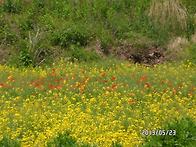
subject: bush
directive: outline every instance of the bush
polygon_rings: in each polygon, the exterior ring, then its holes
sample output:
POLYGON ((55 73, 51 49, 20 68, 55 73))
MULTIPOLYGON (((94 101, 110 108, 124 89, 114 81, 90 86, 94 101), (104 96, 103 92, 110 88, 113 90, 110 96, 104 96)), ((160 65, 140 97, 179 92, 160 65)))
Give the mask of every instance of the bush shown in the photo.
POLYGON ((27 50, 21 50, 19 54, 19 62, 21 63, 18 63, 22 66, 31 66, 33 62, 32 59, 31 55, 30 54, 27 50))
POLYGON ((76 61, 74 60, 81 61, 92 61, 99 60, 100 58, 95 52, 91 51, 91 52, 84 49, 80 47, 73 45, 70 47, 69 56, 71 60, 72 61, 76 61))
POLYGON ((12 13, 19 13, 20 12, 22 7, 21 6, 21 1, 19 0, 5 0, 4 4, 3 5, 3 9, 5 12, 12 13))
POLYGON ((3 43, 7 45, 11 45, 12 44, 17 40, 17 36, 16 36, 15 32, 12 31, 8 25, 2 25, 4 26, 0 26, 0 39, 1 43, 3 43))
POLYGON ((34 17, 35 17, 33 13, 31 12, 29 12, 27 13, 19 19, 19 25, 18 23, 21 33, 24 33, 22 32, 26 33, 34 28, 35 21, 34 17))
POLYGON ((84 26, 79 25, 75 25, 71 24, 74 26, 69 26, 62 30, 57 31, 54 33, 53 34, 52 41, 53 45, 59 45, 66 48, 67 47, 71 46, 69 45, 73 45, 86 46, 87 45, 91 37, 91 36, 88 32, 87 28, 84 26))
POLYGON ((143 145, 146 147, 173 147, 177 146, 182 147, 192 147, 195 145, 196 129, 196 123, 192 120, 189 118, 182 118, 182 119, 175 122, 175 121, 172 122, 167 125, 166 126, 164 130, 174 130, 176 131, 176 135, 172 136, 168 135, 162 136, 151 136, 148 141, 143 145))
POLYGON ((64 134, 59 134, 58 137, 49 142, 48 141, 47 147, 90 147, 90 145, 88 144, 84 144, 78 145, 76 139, 75 139, 72 137, 71 137, 69 132, 65 132, 64 134))
POLYGON ((63 134, 59 134, 57 138, 56 138, 50 142, 48 142, 47 146, 50 147, 62 147, 60 146, 69 147, 74 147, 78 144, 76 144, 76 140, 70 136, 71 135, 67 132, 63 134))
POLYGON ((4 136, 2 140, 0 142, 0 146, 3 147, 20 147, 21 146, 19 142, 15 140, 10 139, 8 136, 4 136))
POLYGON ((113 142, 112 145, 112 147, 122 147, 122 145, 121 144, 117 142, 113 142))

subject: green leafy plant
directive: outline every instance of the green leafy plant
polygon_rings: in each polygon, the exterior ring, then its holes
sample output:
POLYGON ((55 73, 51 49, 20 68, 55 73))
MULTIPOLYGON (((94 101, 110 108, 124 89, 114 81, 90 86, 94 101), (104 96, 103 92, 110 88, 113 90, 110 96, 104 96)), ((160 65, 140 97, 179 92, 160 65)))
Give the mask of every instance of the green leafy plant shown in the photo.
POLYGON ((71 137, 69 132, 67 130, 65 133, 61 134, 58 135, 58 137, 54 139, 49 142, 48 141, 47 147, 90 147, 90 145, 88 144, 81 144, 79 145, 76 140, 75 138, 71 137))
POLYGON ((12 13, 16 13, 20 12, 22 7, 21 6, 21 1, 19 0, 5 0, 5 2, 3 4, 3 9, 5 12, 12 13))
POLYGON ((170 123, 167 125, 166 126, 164 130, 174 130, 176 131, 176 135, 172 136, 171 135, 159 136, 151 136, 146 142, 143 146, 148 147, 166 147, 164 146, 171 147, 177 146, 182 147, 192 147, 195 145, 196 135, 196 124, 192 119, 188 118, 183 118, 180 120, 174 121, 170 123))
POLYGON ((32 61, 33 63, 32 58, 30 54, 27 50, 21 50, 19 54, 19 57, 20 65, 24 66, 28 66, 32 65, 32 61))
POLYGON ((121 144, 117 142, 113 142, 112 145, 112 147, 122 147, 122 145, 121 144))
POLYGON ((13 140, 9 137, 8 136, 4 136, 2 140, 0 142, 0 146, 3 147, 20 147, 21 146, 19 141, 15 140, 13 140))
POLYGON ((74 147, 78 144, 76 144, 76 140, 69 135, 71 134, 67 132, 63 134, 59 134, 57 138, 56 138, 50 142, 49 141, 47 146, 50 147, 62 147, 60 146, 69 147, 74 147))
POLYGON ((74 45, 85 46, 87 45, 91 36, 88 34, 87 29, 83 26, 69 26, 69 27, 62 30, 60 30, 54 33, 52 39, 52 43, 55 45, 59 45, 63 47, 67 47, 74 44, 74 45))
POLYGON ((71 61, 76 61, 74 60, 81 61, 92 61, 99 60, 100 58, 96 53, 92 51, 88 51, 78 46, 74 45, 73 44, 70 48, 70 55, 69 55, 71 59, 71 61))

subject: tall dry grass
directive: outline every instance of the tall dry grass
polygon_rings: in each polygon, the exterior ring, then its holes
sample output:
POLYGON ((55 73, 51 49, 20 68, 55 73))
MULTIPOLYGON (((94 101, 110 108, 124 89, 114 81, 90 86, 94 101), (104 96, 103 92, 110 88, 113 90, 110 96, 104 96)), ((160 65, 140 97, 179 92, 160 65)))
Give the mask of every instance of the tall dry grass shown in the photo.
POLYGON ((168 26, 172 28, 172 29, 176 29, 177 27, 181 29, 185 29, 187 26, 187 11, 185 7, 181 4, 179 0, 153 0, 150 7, 149 15, 153 22, 158 25, 163 27, 168 26))

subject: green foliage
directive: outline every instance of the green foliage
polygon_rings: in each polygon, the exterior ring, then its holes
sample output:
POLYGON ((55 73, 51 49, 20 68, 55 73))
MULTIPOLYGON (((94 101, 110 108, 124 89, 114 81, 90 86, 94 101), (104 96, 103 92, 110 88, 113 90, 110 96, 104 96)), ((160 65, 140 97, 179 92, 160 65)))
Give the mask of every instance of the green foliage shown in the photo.
POLYGON ((22 9, 21 4, 21 0, 5 0, 4 4, 3 5, 3 9, 5 12, 12 13, 19 13, 21 10, 22 9))
POLYGON ((5 44, 7 45, 11 45, 12 44, 16 41, 17 37, 15 33, 16 32, 13 32, 7 24, 2 24, 4 25, 0 26, 0 41, 5 44))
POLYGON ((22 66, 31 66, 32 64, 32 58, 30 54, 27 50, 21 50, 19 54, 19 59, 21 67, 22 66))
POLYGON ((33 29, 34 27, 35 19, 34 21, 33 14, 30 12, 26 13, 26 15, 20 17, 22 18, 19 18, 19 25, 18 23, 21 33, 25 33, 24 34, 28 32, 26 31, 29 31, 33 29))
POLYGON ((36 38, 35 38, 32 40, 35 41, 35 39, 37 39, 35 43, 29 40, 20 40, 18 47, 20 49, 19 54, 19 65, 24 66, 38 66, 44 63, 49 63, 52 59, 53 57, 51 55, 52 52, 48 43, 45 38, 44 40, 36 38))
POLYGON ((50 142, 49 142, 47 146, 50 147, 62 147, 60 146, 69 147, 74 147, 78 144, 76 144, 76 140, 70 136, 71 135, 67 132, 63 134, 59 134, 57 138, 56 138, 50 142))
POLYGON ((66 48, 66 47, 70 47, 69 46, 74 44, 75 45, 86 46, 88 44, 90 37, 89 33, 88 33, 86 28, 84 26, 80 25, 77 25, 79 26, 73 24, 73 26, 69 26, 68 29, 66 26, 66 28, 62 30, 56 31, 53 33, 52 41, 53 45, 59 45, 66 48))
POLYGON ((121 144, 117 142, 113 142, 112 145, 112 147, 122 147, 122 145, 121 144))
POLYGON ((196 44, 192 44, 189 48, 189 50, 190 60, 194 63, 196 63, 196 44))
POLYGON ((48 141, 47 147, 90 147, 90 145, 88 144, 84 144, 78 145, 76 139, 72 137, 71 137, 69 132, 65 132, 64 134, 59 134, 58 137, 49 142, 48 141))
POLYGON ((152 136, 148 139, 150 140, 143 145, 146 147, 165 147, 163 146, 172 147, 176 146, 185 147, 192 147, 195 145, 196 129, 196 124, 194 121, 189 118, 182 118, 182 119, 175 122, 171 122, 166 126, 164 130, 174 130, 176 131, 176 135, 172 136, 168 135, 162 136, 152 136))
POLYGON ((117 12, 112 9, 109 9, 107 12, 107 20, 108 26, 111 30, 114 35, 118 38, 121 38, 125 32, 127 32, 129 29, 130 20, 128 16, 126 14, 117 12))
POLYGON ((15 140, 13 140, 9 137, 8 136, 4 136, 2 140, 0 142, 0 146, 3 147, 20 147, 21 146, 19 142, 15 140))
POLYGON ((182 1, 183 5, 184 4, 188 11, 191 15, 196 13, 196 8, 195 10, 196 2, 195 0, 179 0, 182 1))
MULTIPOLYGON (((57 135, 59 136, 55 138, 54 139, 47 143, 47 147, 63 147, 61 146, 66 147, 96 147, 96 145, 84 144, 82 143, 78 144, 76 139, 72 137, 71 137, 69 132, 66 132, 62 134, 57 135)), ((113 142, 111 146, 112 147, 122 147, 122 145, 121 144, 117 142, 113 142)))
POLYGON ((74 60, 79 61, 95 61, 100 59, 100 58, 96 53, 91 51, 91 52, 84 49, 80 47, 73 45, 70 47, 69 56, 71 60, 72 61, 76 61, 74 60))

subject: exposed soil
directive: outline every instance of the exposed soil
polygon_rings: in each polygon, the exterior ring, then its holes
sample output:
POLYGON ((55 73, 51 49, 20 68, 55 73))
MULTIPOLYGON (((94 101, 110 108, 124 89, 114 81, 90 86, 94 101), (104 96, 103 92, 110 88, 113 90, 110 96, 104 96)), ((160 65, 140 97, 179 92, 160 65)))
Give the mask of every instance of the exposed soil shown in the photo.
POLYGON ((166 59, 164 54, 166 49, 154 46, 147 48, 134 48, 132 45, 128 44, 122 44, 115 49, 113 49, 115 55, 122 59, 132 61, 134 63, 144 64, 149 65, 153 65, 161 63, 163 63, 165 60, 166 59))

